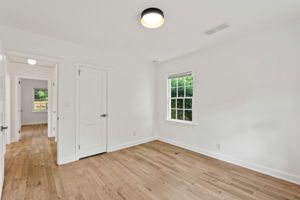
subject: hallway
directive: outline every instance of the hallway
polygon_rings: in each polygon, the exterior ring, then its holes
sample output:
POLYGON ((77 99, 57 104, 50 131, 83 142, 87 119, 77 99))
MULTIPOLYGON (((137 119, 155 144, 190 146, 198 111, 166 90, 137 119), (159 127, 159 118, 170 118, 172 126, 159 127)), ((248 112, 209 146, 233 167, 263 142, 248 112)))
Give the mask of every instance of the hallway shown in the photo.
POLYGON ((57 169, 56 162, 56 144, 54 139, 48 139, 47 134, 47 124, 42 124, 38 125, 22 126, 22 138, 20 142, 14 143, 7 146, 5 165, 5 180, 3 192, 3 200, 7 199, 11 200, 16 199, 16 200, 27 199, 57 199, 47 197, 56 197, 56 189, 51 187, 53 186, 55 169, 57 169))

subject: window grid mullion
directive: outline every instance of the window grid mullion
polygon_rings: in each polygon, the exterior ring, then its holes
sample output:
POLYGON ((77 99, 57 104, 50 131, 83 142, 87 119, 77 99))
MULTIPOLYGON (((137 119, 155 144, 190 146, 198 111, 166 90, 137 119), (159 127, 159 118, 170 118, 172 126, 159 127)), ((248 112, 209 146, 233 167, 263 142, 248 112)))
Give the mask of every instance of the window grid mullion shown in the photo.
POLYGON ((183 113, 182 119, 179 120, 187 121, 186 120, 186 115, 185 111, 192 111, 193 113, 193 106, 191 109, 187 109, 185 104, 187 99, 192 100, 192 105, 193 103, 193 96, 189 97, 186 96, 187 88, 187 84, 186 77, 182 77, 184 78, 183 82, 183 86, 181 86, 179 87, 179 78, 176 78, 176 85, 174 88, 172 85, 172 79, 169 79, 169 111, 170 111, 169 113, 172 120, 172 110, 175 110, 175 114, 174 118, 179 121, 178 116, 178 110, 182 111, 183 113), (179 109, 178 106, 178 100, 181 99, 182 99, 183 103, 182 108, 179 109), (183 97, 179 97, 179 88, 184 88, 183 89, 183 93, 184 91, 183 97), (175 89, 176 87, 176 96, 174 97, 172 97, 172 89, 175 89), (175 101, 175 106, 173 109, 172 106, 172 101, 175 101))
MULTIPOLYGON (((183 120, 185 120, 185 97, 183 100, 183 120)), ((184 76, 184 92, 183 96, 186 97, 186 79, 184 76)))
POLYGON ((178 81, 178 77, 176 80, 176 87, 177 85, 176 91, 177 89, 176 94, 176 101, 175 99, 176 105, 176 117, 175 117, 177 121, 178 119, 178 107, 177 103, 178 95, 178 88, 179 84, 178 81))

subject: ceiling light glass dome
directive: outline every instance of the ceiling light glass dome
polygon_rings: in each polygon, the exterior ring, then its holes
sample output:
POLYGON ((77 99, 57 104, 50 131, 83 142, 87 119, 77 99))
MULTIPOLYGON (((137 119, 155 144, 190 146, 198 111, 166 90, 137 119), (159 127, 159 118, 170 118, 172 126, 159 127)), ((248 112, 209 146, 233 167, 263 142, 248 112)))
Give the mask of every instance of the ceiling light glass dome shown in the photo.
POLYGON ((142 25, 148 28, 157 28, 163 25, 164 23, 164 14, 160 9, 156 8, 148 8, 143 11, 141 17, 141 21, 142 25))

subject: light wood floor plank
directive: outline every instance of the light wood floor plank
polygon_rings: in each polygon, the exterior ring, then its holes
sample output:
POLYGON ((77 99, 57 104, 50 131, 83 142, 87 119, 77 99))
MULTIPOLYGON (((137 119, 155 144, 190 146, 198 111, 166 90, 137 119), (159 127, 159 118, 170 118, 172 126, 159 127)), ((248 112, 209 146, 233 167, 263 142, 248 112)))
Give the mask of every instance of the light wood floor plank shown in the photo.
POLYGON ((5 180, 2 200, 112 200, 230 200, 300 200, 300 186, 218 160, 171 145, 162 142, 156 141, 110 153, 89 157, 76 162, 61 166, 56 166, 56 143, 47 137, 47 125, 35 125, 22 127, 22 141, 8 145, 6 157, 5 180))

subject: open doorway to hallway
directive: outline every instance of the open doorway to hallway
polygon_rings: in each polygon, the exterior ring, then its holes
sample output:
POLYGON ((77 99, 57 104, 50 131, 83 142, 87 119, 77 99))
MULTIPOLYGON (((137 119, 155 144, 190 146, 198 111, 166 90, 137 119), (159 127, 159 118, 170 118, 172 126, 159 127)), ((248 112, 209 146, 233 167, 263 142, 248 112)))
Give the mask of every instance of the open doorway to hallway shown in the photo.
POLYGON ((25 79, 19 79, 19 90, 20 88, 19 96, 20 108, 21 134, 19 140, 21 140, 24 136, 24 127, 26 131, 32 127, 37 127, 37 125, 41 125, 45 129, 46 126, 46 131, 42 131, 42 133, 49 137, 53 136, 48 133, 48 107, 49 101, 48 82, 47 80, 25 79))
MULTIPOLYGON (((0 136, 5 136, 3 144, 3 151, 7 153, 0 152, 0 178, 0 187, 3 183, 3 177, 5 174, 5 185, 3 188, 2 199, 20 199, 24 197, 31 199, 36 198, 35 194, 39 194, 41 190, 45 190, 39 185, 47 185, 41 180, 37 178, 43 173, 45 169, 57 167, 58 153, 57 135, 58 129, 58 105, 57 101, 58 97, 58 68, 59 62, 54 59, 10 51, 6 52, 4 65, 0 61, 0 80, 6 84, 0 84, 0 97, 5 96, 5 104, 0 101, 0 111, 4 110, 1 105, 5 105, 5 113, 0 115, 5 117, 5 123, 6 129, 5 133, 0 136), (37 188, 38 192, 34 191, 29 193, 23 194, 14 191, 14 187, 10 187, 17 184, 19 188, 24 188, 24 184, 30 188, 37 188), (22 165, 22 171, 21 176, 15 176, 15 173, 21 169, 22 165), (4 73, 1 72, 4 66, 4 73), (34 60, 34 62, 29 62, 29 60, 34 60), (5 173, 4 170, 4 163, 5 165, 5 173)), ((38 196, 37 199, 42 199, 47 198, 38 196)), ((47 199, 52 199, 52 195, 47 199)))
MULTIPOLYGON (((41 145, 43 144, 47 146, 46 142, 39 144, 36 142, 43 140, 55 144, 55 154, 56 152, 57 144, 56 146, 58 128, 57 123, 57 115, 58 111, 57 100, 58 96, 57 71, 58 62, 44 57, 14 52, 7 52, 7 78, 8 82, 7 95, 9 98, 9 112, 10 128, 7 134, 7 144, 14 143, 7 148, 8 151, 14 151, 16 146, 26 145, 28 141, 41 145)), ((36 147, 32 147, 32 151, 39 151, 36 147)), ((55 155, 55 165, 57 156, 55 155)))

